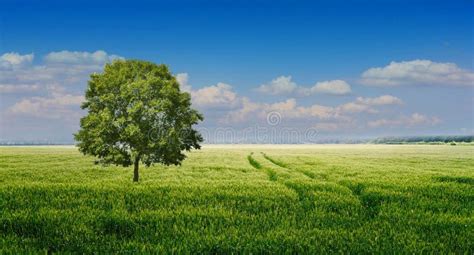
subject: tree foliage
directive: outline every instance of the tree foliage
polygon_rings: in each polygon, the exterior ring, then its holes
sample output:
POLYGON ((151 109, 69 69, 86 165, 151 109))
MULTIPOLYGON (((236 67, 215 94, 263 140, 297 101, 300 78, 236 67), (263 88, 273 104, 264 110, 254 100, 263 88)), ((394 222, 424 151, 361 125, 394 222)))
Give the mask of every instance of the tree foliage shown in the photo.
POLYGON ((203 120, 203 116, 197 111, 191 108, 191 99, 189 93, 181 92, 177 81, 166 66, 138 60, 119 60, 106 65, 102 73, 95 73, 91 75, 85 95, 85 101, 81 107, 87 110, 87 115, 80 120, 80 130, 74 135, 81 153, 97 156, 100 163, 126 166, 135 165, 135 172, 134 181, 138 181, 138 165, 140 161, 148 167, 154 163, 161 163, 167 165, 174 164, 178 166, 186 157, 183 151, 200 148, 199 143, 203 141, 202 137, 192 126, 203 120))

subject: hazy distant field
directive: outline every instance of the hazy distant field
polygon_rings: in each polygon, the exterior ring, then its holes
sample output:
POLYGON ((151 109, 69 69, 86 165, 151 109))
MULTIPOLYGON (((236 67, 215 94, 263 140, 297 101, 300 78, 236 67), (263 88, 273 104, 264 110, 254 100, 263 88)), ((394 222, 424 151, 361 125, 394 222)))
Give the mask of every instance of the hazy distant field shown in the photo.
POLYGON ((132 169, 119 167, 94 165, 92 157, 84 157, 71 147, 0 147, 0 253, 47 252, 111 253, 121 251, 137 252, 212 253, 314 253, 339 251, 346 253, 474 253, 474 146, 416 145, 334 145, 309 146, 209 146, 189 154, 189 158, 179 167, 141 167, 141 183, 132 183, 132 169))

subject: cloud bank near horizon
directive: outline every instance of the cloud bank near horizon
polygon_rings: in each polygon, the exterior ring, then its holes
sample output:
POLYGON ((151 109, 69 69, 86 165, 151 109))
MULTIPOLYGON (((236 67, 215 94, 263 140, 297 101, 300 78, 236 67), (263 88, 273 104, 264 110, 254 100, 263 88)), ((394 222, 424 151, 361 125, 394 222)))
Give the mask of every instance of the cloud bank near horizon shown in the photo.
MULTIPOLYGON (((176 78, 183 90, 191 94, 194 107, 203 112, 206 117, 203 127, 228 127, 239 129, 256 125, 267 125, 269 114, 278 113, 281 120, 280 126, 287 128, 314 128, 323 134, 354 134, 363 135, 376 130, 405 130, 417 132, 443 124, 443 116, 422 113, 413 103, 393 94, 386 90, 377 93, 377 87, 413 86, 417 85, 430 86, 472 87, 474 82, 474 73, 451 63, 444 63, 427 60, 414 60, 412 61, 392 62, 387 66, 371 68, 363 72, 357 84, 373 87, 376 95, 364 95, 362 90, 341 79, 316 81, 310 86, 302 86, 295 83, 290 76, 279 76, 250 90, 238 93, 234 86, 224 81, 204 86, 193 86, 188 73, 177 73, 176 78), (325 99, 325 103, 317 102, 321 98, 325 99)), ((0 92, 3 99, 0 111, 2 132, 0 138, 5 140, 12 136, 22 137, 22 133, 28 132, 31 137, 55 136, 49 130, 63 130, 65 136, 74 132, 78 126, 79 119, 84 113, 80 108, 89 75, 94 72, 100 72, 105 64, 123 57, 100 50, 92 52, 83 52, 63 50, 49 53, 39 59, 32 53, 22 54, 14 52, 6 53, 0 56, 0 92)))

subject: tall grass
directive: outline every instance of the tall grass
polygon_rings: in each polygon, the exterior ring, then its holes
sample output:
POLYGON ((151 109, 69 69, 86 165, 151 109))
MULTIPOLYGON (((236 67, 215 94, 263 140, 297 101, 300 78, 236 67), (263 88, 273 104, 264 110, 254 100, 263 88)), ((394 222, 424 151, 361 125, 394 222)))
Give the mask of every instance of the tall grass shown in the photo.
POLYGON ((132 183, 132 170, 119 167, 103 167, 93 164, 93 158, 81 156, 74 148, 12 148, 0 147, 0 253, 188 253, 295 253, 308 254, 331 253, 457 253, 473 254, 474 250, 474 146, 391 146, 379 145, 363 146, 350 146, 234 147, 208 148, 190 153, 188 158, 181 167, 143 167, 141 183, 132 183))

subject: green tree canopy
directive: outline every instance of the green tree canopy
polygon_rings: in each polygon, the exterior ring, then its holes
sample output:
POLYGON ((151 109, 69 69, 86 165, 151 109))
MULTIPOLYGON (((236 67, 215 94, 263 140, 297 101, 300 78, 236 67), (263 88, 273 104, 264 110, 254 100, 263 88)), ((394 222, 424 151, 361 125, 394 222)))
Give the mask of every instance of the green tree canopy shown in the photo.
POLYGON ((165 65, 159 65, 149 62, 134 60, 119 60, 106 65, 102 73, 95 73, 91 75, 85 95, 85 101, 81 107, 87 110, 87 115, 80 120, 80 129, 75 135, 77 145, 82 153, 98 157, 100 163, 127 166, 134 164, 134 182, 139 180, 138 168, 140 161, 147 166, 157 163, 168 165, 172 164, 179 165, 186 156, 182 151, 201 148, 199 144, 204 139, 192 126, 203 120, 203 116, 197 111, 191 108, 191 99, 189 93, 181 92, 177 81, 165 65))

